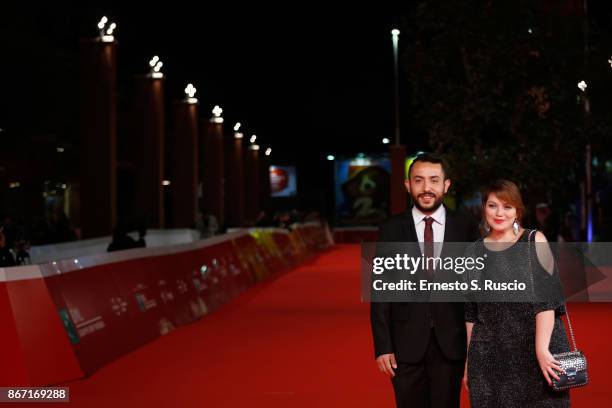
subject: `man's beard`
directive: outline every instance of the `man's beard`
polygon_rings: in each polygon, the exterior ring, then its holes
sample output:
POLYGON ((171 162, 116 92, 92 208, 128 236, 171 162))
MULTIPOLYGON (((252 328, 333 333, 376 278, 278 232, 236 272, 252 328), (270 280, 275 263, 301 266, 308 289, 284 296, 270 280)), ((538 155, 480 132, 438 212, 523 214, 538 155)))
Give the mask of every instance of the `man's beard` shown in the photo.
MULTIPOLYGON (((414 204, 417 208, 418 209, 423 212, 435 212, 443 203, 444 196, 436 196, 434 195, 436 198, 433 204, 430 208, 426 208, 421 205, 420 204, 418 200, 418 196, 416 197, 412 196, 412 200, 414 204)), ((422 195, 427 195, 425 194, 419 194, 422 195)))

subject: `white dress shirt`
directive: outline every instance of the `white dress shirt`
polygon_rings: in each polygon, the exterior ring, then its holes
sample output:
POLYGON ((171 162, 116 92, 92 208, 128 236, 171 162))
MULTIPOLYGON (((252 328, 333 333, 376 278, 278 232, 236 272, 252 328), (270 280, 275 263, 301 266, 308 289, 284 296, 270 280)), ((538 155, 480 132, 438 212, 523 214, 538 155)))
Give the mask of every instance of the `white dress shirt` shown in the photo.
MULTIPOLYGON (((434 256, 439 257, 442 250, 442 245, 444 238, 446 215, 446 210, 443 204, 433 213, 430 216, 435 220, 432 224, 434 248, 434 256)), ((424 250, 424 239, 425 223, 424 218, 429 217, 424 214, 415 206, 413 206, 412 211, 417 236, 422 254, 424 250)))

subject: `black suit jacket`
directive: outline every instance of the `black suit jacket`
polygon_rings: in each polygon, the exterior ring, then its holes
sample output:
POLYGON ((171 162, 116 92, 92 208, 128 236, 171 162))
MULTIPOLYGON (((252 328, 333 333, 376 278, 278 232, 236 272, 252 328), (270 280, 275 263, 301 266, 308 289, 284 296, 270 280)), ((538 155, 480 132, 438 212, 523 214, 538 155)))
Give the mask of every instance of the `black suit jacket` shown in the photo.
MULTIPOLYGON (((466 335, 463 303, 447 303, 433 302, 429 303, 403 302, 372 302, 370 312, 376 358, 383 354, 394 353, 397 362, 406 363, 415 363, 421 360, 425 354, 431 333, 430 319, 433 320, 435 334, 444 355, 451 360, 465 360, 466 348, 466 335)), ((379 227, 379 242, 418 242, 412 211, 409 210, 402 214, 391 217, 379 227)), ((476 224, 470 216, 463 216, 446 209, 444 242, 473 242, 478 236, 476 224)), ((443 245, 441 257, 451 255, 445 252, 449 246, 443 245)))

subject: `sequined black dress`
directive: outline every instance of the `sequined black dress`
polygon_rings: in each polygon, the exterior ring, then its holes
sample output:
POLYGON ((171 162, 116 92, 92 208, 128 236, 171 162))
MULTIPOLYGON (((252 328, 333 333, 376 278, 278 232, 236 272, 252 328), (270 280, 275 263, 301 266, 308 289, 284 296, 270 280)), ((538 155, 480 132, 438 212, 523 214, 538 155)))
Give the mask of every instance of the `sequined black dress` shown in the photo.
MULTIPOLYGON (((555 320, 549 348, 552 354, 569 351, 568 341, 560 315, 565 313, 563 299, 557 301, 509 303, 504 302, 466 303, 465 321, 474 323, 468 354, 468 382, 471 408, 513 408, 570 407, 569 393, 553 391, 544 378, 537 361, 535 350, 535 314, 545 310, 555 310, 555 320)), ((559 279, 556 269, 552 276, 540 265, 535 254, 531 259, 532 269, 529 268, 527 239, 529 231, 525 231, 516 243, 503 251, 490 251, 480 241, 480 247, 486 254, 485 268, 482 272, 482 279, 493 276, 500 280, 525 279, 527 272, 531 271, 537 279, 559 279)))

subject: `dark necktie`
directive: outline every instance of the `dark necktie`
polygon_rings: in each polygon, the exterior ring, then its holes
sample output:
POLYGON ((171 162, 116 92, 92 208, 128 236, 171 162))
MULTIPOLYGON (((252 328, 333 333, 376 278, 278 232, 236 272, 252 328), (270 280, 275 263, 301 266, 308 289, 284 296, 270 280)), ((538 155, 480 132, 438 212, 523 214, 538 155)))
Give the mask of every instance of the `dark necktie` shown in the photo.
POLYGON ((427 264, 426 265, 432 266, 427 268, 426 267, 427 276, 428 280, 433 281, 433 267, 434 261, 432 260, 427 262, 427 258, 433 258, 434 254, 434 241, 432 223, 433 225, 434 219, 431 217, 424 217, 425 224, 424 237, 424 253, 427 264))

